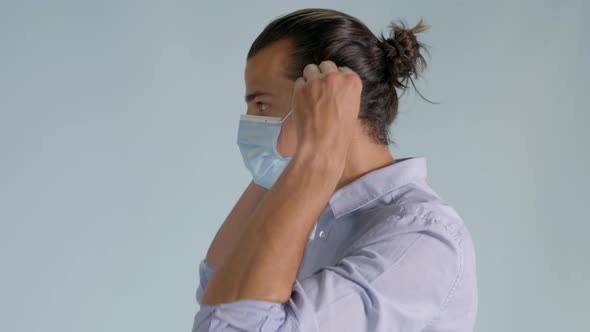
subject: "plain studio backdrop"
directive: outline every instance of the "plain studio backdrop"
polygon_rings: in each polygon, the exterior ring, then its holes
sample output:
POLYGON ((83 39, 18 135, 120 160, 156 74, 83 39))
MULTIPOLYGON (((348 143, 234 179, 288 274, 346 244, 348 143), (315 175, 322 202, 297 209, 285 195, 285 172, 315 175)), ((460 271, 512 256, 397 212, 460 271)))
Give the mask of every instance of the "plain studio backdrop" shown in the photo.
POLYGON ((420 38, 432 48, 425 78, 417 82, 422 94, 441 105, 430 105, 411 92, 403 97, 399 117, 391 129, 397 145, 391 147, 394 157, 426 156, 431 186, 462 215, 473 235, 477 254, 480 298, 476 331, 590 331, 587 315, 590 295, 589 132, 588 84, 590 51, 587 18, 590 6, 584 1, 514 1, 477 3, 473 1, 91 1, 0 1, 0 332, 190 331, 196 310, 197 268, 217 230, 250 180, 235 142, 240 114, 245 112, 243 75, 246 53, 253 40, 274 17, 308 6, 338 9, 363 20, 376 34, 383 31, 391 20, 404 17, 411 26, 422 16, 433 28, 420 38))

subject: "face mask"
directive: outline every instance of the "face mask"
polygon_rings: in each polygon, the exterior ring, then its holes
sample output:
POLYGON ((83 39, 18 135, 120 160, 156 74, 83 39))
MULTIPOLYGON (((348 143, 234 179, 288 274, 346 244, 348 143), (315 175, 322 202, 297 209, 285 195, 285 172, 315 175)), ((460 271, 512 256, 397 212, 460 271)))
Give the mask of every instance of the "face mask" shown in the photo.
POLYGON ((265 188, 270 189, 275 182, 286 167, 292 157, 284 158, 280 156, 276 148, 279 135, 281 129, 282 123, 291 113, 290 111, 285 118, 263 116, 241 115, 239 125, 237 141, 246 168, 251 172, 254 182, 265 188))

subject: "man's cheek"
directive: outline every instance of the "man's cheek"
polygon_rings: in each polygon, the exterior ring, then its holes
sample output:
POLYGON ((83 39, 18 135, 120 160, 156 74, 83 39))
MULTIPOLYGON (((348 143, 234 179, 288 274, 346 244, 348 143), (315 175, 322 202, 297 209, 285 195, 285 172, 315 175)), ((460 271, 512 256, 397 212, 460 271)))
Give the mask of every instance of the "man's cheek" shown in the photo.
POLYGON ((277 146, 277 150, 281 156, 286 158, 294 155, 296 149, 297 143, 297 138, 295 128, 290 120, 289 123, 285 123, 282 128, 279 136, 277 146))

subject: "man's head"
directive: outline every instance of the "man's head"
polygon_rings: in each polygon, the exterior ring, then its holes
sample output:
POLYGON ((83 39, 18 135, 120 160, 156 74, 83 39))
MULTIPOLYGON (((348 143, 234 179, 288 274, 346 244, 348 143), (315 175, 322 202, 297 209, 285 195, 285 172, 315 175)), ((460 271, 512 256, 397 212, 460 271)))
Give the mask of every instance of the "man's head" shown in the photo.
MULTIPOLYGON (((245 79, 246 93, 245 98, 247 105, 247 114, 253 115, 278 117, 285 118, 291 109, 292 93, 295 81, 290 79, 283 74, 285 64, 289 62, 289 56, 291 52, 290 40, 286 38, 275 42, 269 45, 248 60, 245 69, 245 79)), ((297 144, 296 130, 291 116, 283 122, 280 134, 277 143, 277 150, 282 157, 291 157, 295 152, 297 144)))
MULTIPOLYGON (((245 71, 246 99, 248 106, 247 114, 283 117, 290 111, 294 81, 302 75, 303 68, 310 63, 318 64, 324 60, 331 60, 339 66, 345 66, 355 71, 363 80, 363 89, 359 119, 360 130, 373 144, 386 145, 391 143, 389 127, 397 115, 398 103, 397 89, 405 89, 411 76, 418 78, 427 65, 420 52, 424 47, 413 34, 424 31, 428 28, 421 19, 414 28, 407 29, 403 22, 391 23, 389 39, 383 36, 377 37, 360 20, 341 12, 327 9, 311 8, 302 9, 280 17, 271 22, 254 41, 248 53, 245 71)), ((277 149, 282 156, 293 156, 297 143, 295 130, 292 119, 287 119, 284 123, 278 140, 277 149)))

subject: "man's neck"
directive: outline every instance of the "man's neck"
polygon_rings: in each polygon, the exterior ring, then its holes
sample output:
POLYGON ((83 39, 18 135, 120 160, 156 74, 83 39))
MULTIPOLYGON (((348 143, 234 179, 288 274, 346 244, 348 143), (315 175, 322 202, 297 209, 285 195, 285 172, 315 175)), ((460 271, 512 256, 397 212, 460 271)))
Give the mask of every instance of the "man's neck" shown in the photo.
POLYGON ((360 142, 353 145, 349 150, 344 170, 336 188, 336 190, 350 183, 364 175, 372 171, 392 164, 397 161, 393 157, 387 145, 380 145, 372 143, 360 142))

